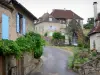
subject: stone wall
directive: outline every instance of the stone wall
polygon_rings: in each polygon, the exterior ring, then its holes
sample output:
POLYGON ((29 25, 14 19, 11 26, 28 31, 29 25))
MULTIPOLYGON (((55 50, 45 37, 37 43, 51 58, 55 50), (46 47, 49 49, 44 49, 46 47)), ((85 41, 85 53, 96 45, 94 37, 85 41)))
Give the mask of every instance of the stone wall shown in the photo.
POLYGON ((78 71, 79 71, 79 75, 100 75, 100 56, 97 57, 86 63, 81 66, 78 71))
POLYGON ((22 34, 16 32, 16 17, 17 13, 18 13, 22 14, 25 18, 26 22, 26 32, 33 31, 34 31, 34 23, 33 25, 34 20, 33 20, 24 13, 26 12, 24 12, 19 8, 15 7, 17 6, 12 6, 14 10, 13 11, 1 4, 0 5, 0 38, 2 38, 2 14, 4 14, 8 16, 9 18, 9 39, 12 40, 16 40, 16 38, 20 37, 22 34))
POLYGON ((34 55, 29 53, 24 53, 23 58, 24 58, 23 62, 24 68, 24 75, 28 75, 31 71, 35 69, 36 66, 34 62, 34 55))
MULTIPOLYGON (((29 53, 24 53, 22 57, 20 59, 16 59, 13 55, 9 56, 7 56, 6 55, 5 60, 4 64, 5 62, 6 74, 3 75, 29 75, 32 71, 34 71, 38 64, 39 63, 40 63, 39 59, 35 59, 33 54, 29 53)), ((2 66, 2 62, 0 62, 1 64, 2 66)), ((1 67, 0 72, 2 69, 1 67)), ((0 74, 2 75, 4 74, 0 74)), ((4 67, 4 66, 3 65, 3 67, 4 67)))

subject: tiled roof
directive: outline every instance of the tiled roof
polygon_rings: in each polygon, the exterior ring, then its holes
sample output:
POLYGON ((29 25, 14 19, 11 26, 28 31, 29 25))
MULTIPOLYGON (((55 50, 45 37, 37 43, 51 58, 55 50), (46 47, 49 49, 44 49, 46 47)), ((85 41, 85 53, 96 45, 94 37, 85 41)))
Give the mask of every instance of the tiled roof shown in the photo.
POLYGON ((18 8, 20 8, 25 14, 29 14, 27 15, 34 20, 37 20, 37 18, 27 9, 21 4, 16 0, 11 0, 12 4, 18 8))
POLYGON ((59 21, 53 17, 53 16, 48 13, 44 13, 43 16, 42 16, 39 18, 40 22, 48 22, 59 23, 59 21), (49 21, 49 18, 52 18, 52 21, 49 21))
POLYGON ((96 33, 100 33, 100 21, 97 21, 95 27, 93 28, 92 29, 89 34, 89 36, 96 33))
POLYGON ((51 14, 53 17, 58 18, 73 19, 74 18, 83 20, 83 18, 82 18, 70 10, 64 10, 58 9, 54 9, 52 13, 51 14))

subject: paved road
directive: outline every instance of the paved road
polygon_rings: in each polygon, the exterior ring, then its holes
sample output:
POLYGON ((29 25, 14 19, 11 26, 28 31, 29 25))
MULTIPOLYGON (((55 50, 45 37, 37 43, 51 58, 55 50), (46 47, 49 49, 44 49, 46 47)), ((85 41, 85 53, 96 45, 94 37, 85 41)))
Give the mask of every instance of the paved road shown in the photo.
POLYGON ((34 73, 33 75, 78 75, 72 72, 72 71, 67 69, 67 65, 68 57, 70 54, 69 53, 59 49, 52 47, 45 47, 44 49, 44 53, 42 57, 43 61, 43 66, 41 68, 41 72, 34 73))

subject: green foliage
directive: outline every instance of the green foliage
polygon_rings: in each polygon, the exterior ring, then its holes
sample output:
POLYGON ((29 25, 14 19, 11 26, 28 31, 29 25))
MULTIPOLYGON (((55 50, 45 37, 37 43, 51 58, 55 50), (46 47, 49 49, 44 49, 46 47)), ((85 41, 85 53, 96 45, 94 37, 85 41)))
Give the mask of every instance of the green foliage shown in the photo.
POLYGON ((79 47, 83 48, 84 44, 83 42, 79 41, 78 42, 78 47, 79 47))
POLYGON ((15 41, 9 40, 0 40, 0 54, 5 55, 15 55, 16 57, 20 57, 21 55, 21 54, 20 48, 15 41))
POLYGON ((16 42, 19 46, 21 51, 24 52, 31 52, 32 48, 33 41, 32 43, 31 37, 28 37, 22 36, 18 38, 17 38, 16 42))
POLYGON ((20 57, 23 53, 24 52, 34 52, 34 57, 36 58, 40 58, 43 53, 43 47, 45 44, 45 42, 42 37, 38 34, 33 32, 31 32, 27 33, 27 34, 16 39, 16 41, 10 40, 0 40, 0 54, 3 55, 15 55, 16 57, 20 57))
POLYGON ((87 20, 88 23, 84 25, 84 27, 85 29, 89 29, 93 28, 94 24, 94 18, 88 18, 88 22, 87 20))
POLYGON ((92 29, 94 25, 95 24, 85 24, 84 27, 86 29, 92 29))
POLYGON ((34 58, 38 59, 39 58, 42 56, 43 52, 43 47, 42 46, 39 48, 34 49, 34 58))
POLYGON ((94 57, 97 56, 97 52, 95 51, 94 51, 90 54, 94 57))
POLYGON ((71 56, 71 58, 69 58, 69 61, 70 63, 68 63, 68 67, 73 69, 73 68, 78 68, 76 66, 79 66, 84 63, 87 62, 89 59, 88 59, 88 56, 87 56, 88 55, 88 52, 85 50, 81 48, 81 49, 79 47, 75 47, 73 48, 73 56, 71 56), (87 54, 87 55, 86 55, 87 54))
POLYGON ((61 33, 59 32, 54 32, 53 35, 53 39, 61 39, 61 33))
POLYGON ((59 32, 54 32, 53 35, 53 39, 57 39, 57 40, 61 39, 65 39, 65 36, 63 35, 59 32))
POLYGON ((53 35, 53 39, 50 41, 54 44, 53 45, 59 46, 64 45, 65 40, 64 42, 65 38, 66 37, 59 32, 54 32, 53 35))
POLYGON ((78 47, 81 48, 88 48, 89 49, 90 48, 90 44, 89 40, 87 36, 85 36, 83 43, 82 41, 78 41, 78 47))
POLYGON ((73 66, 72 61, 73 63, 73 56, 70 56, 69 59, 68 64, 68 68, 72 68, 73 66))
POLYGON ((44 35, 45 37, 49 35, 48 34, 47 31, 44 35))
POLYGON ((33 32, 30 32, 26 34, 25 37, 28 37, 30 39, 31 43, 29 44, 32 44, 32 48, 31 48, 34 52, 34 57, 38 59, 39 58, 40 58, 43 53, 43 46, 45 46, 45 40, 40 36, 41 35, 33 32))
POLYGON ((65 36, 63 35, 62 34, 61 39, 65 39, 65 36))

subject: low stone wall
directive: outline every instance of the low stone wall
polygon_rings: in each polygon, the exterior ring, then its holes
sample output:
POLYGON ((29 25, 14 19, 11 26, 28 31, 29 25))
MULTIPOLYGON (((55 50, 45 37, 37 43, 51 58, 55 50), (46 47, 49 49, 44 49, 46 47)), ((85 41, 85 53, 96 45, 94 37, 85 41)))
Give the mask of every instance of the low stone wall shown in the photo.
MULTIPOLYGON (((40 63, 40 59, 35 59, 33 54, 31 53, 24 53, 22 57, 20 57, 22 58, 17 60, 13 55, 11 56, 9 56, 5 57, 5 68, 6 74, 3 75, 31 75, 29 74, 36 69, 38 64, 40 63)), ((0 74, 2 75, 4 74, 0 74)))
POLYGON ((28 75, 33 69, 34 71, 34 69, 36 66, 34 62, 34 55, 29 53, 24 53, 23 58, 23 63, 24 71, 24 75, 28 75))
POLYGON ((86 63, 81 66, 80 67, 78 71, 79 73, 79 75, 100 75, 100 56, 97 56, 97 57, 86 63))

